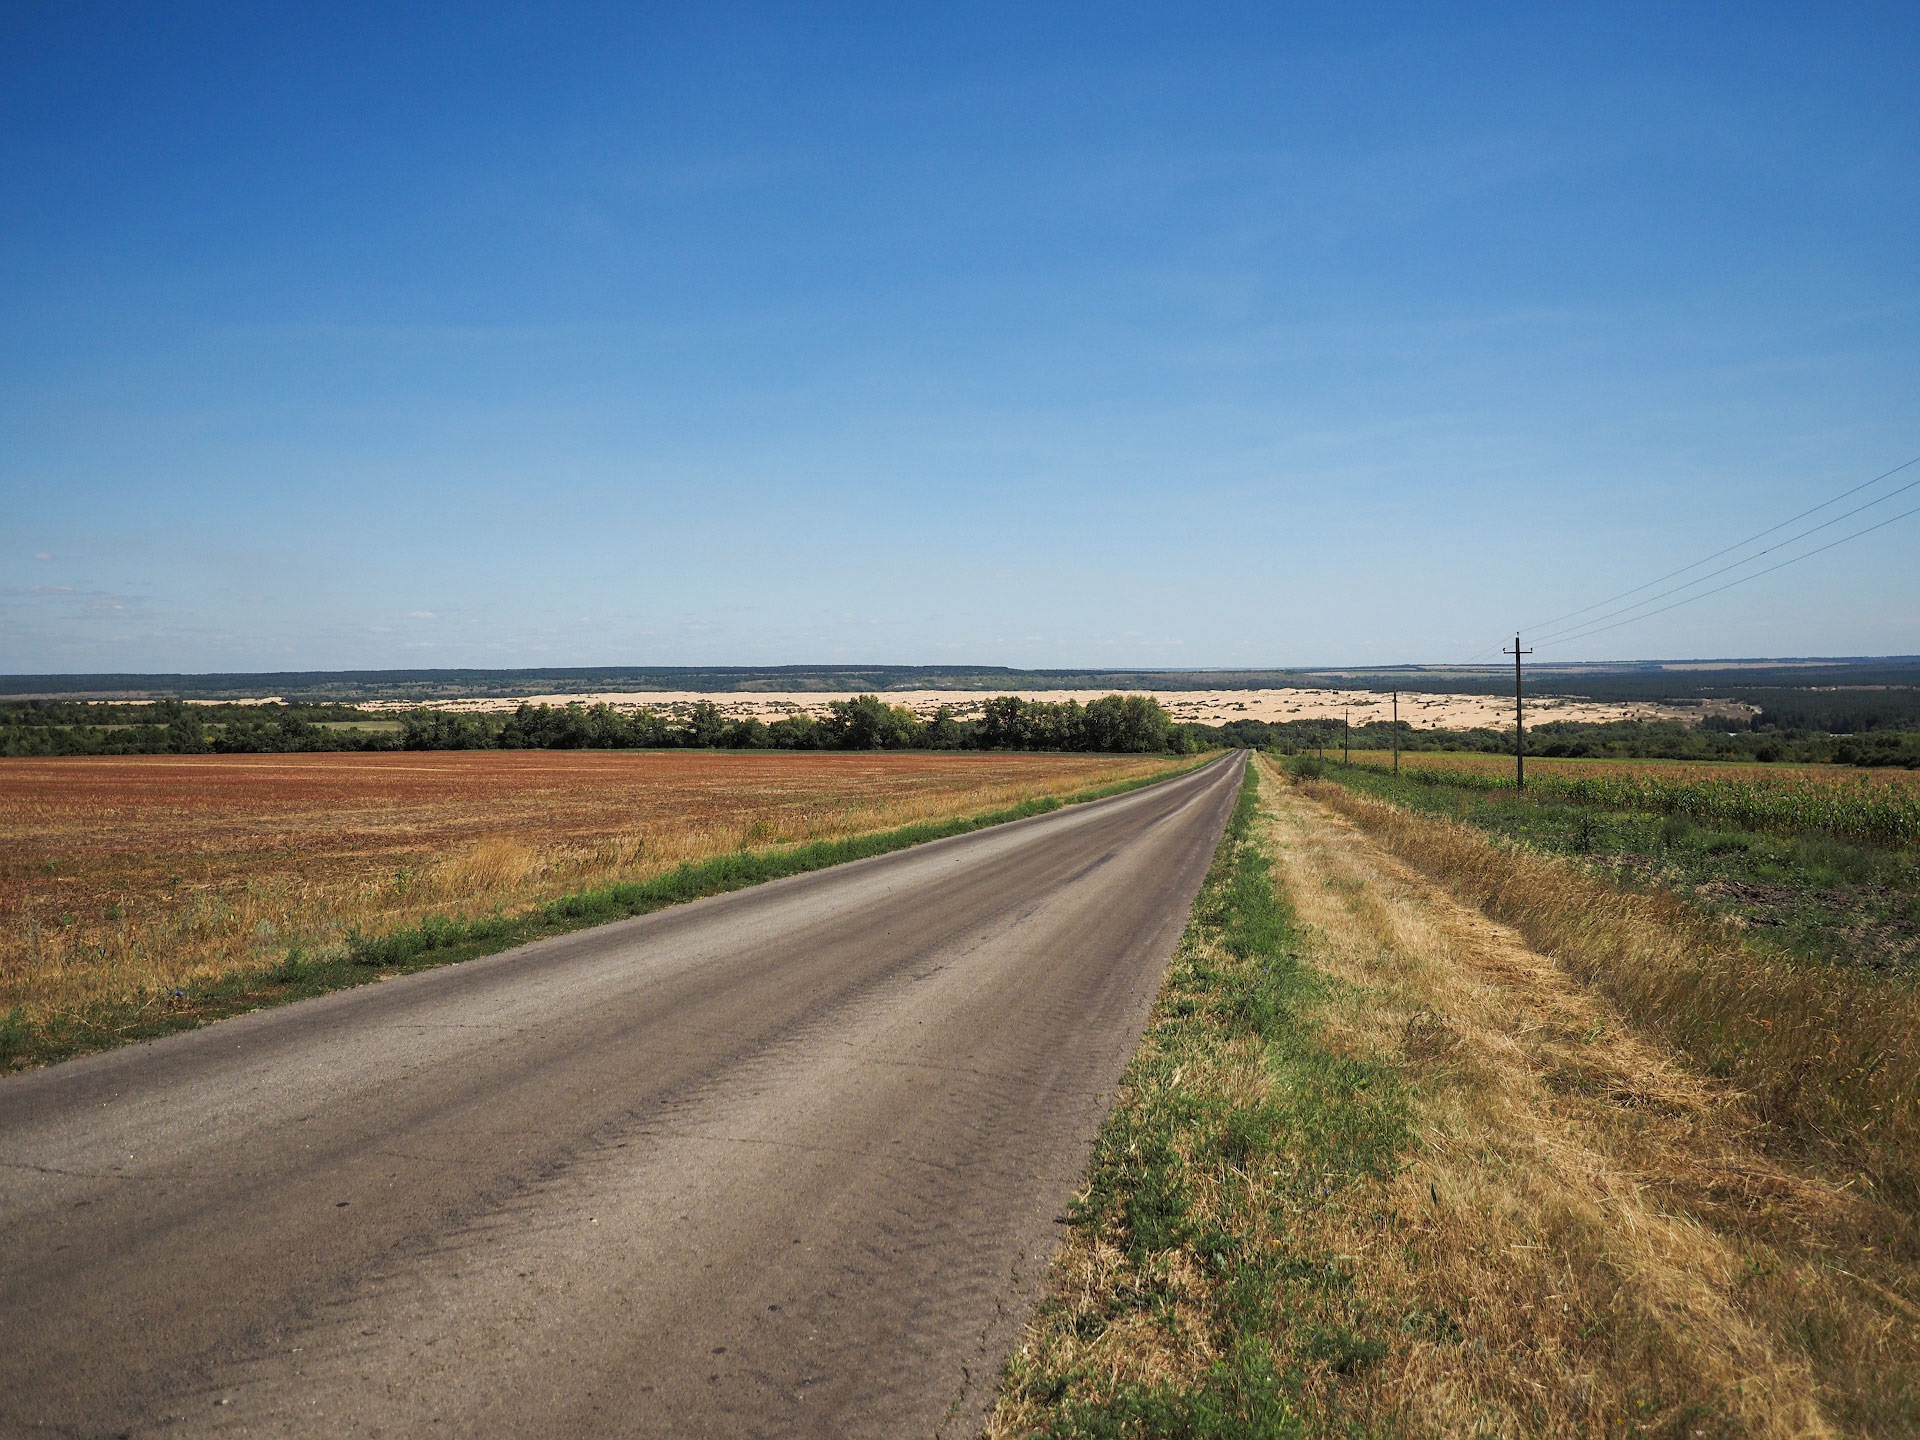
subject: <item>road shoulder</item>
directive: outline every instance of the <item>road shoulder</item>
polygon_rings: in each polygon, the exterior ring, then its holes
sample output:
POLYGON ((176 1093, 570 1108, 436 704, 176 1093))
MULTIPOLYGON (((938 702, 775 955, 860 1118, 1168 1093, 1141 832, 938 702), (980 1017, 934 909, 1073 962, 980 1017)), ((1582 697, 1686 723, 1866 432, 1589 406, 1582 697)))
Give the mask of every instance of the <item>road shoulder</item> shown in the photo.
POLYGON ((990 1435, 1433 1433, 1795 1435, 1912 1433, 1916 1313, 1884 1276, 1837 1264, 1883 1216, 1845 1188, 1761 1154, 1739 1095, 1688 1070, 1513 932, 1462 905, 1261 763, 1259 812, 1236 816, 1106 1132, 1045 1303, 1010 1366, 990 1435), (1262 908, 1246 877, 1260 865, 1278 916, 1246 928, 1262 908))

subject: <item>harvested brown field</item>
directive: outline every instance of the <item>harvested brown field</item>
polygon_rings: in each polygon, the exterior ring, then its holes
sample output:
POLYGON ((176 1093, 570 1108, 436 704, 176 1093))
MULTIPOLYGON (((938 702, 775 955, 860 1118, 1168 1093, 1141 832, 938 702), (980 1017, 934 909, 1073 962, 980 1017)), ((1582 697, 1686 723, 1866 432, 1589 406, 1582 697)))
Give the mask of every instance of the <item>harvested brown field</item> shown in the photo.
POLYGON ((339 948, 350 927, 377 934, 435 913, 460 918, 507 914, 586 887, 653 876, 681 864, 735 851, 834 838, 1003 808, 1031 797, 1063 796, 1172 768, 1164 757, 1058 755, 534 751, 18 759, 0 763, 0 1015, 23 1012, 27 1022, 278 962, 296 947, 312 955, 339 948))

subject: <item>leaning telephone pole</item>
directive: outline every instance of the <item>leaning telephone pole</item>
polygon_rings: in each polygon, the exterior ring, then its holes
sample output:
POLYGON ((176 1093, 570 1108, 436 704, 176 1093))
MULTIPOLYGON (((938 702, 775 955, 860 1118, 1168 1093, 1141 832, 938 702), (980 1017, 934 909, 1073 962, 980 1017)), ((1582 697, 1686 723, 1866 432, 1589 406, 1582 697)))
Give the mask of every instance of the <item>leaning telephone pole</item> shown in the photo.
POLYGON ((1502 650, 1503 654, 1513 654, 1515 661, 1516 750, 1516 790, 1524 790, 1524 733, 1521 679, 1521 655, 1533 653, 1531 648, 1523 651, 1520 647, 1520 635, 1516 632, 1514 648, 1510 651, 1502 650))

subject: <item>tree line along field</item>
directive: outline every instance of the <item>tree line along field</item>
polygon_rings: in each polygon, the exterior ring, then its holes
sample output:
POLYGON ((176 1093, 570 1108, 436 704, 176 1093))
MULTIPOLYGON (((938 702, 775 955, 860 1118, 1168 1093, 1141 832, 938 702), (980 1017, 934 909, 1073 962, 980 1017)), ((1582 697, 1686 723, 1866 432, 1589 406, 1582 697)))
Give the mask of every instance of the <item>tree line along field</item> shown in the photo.
POLYGON ((195 983, 343 951, 351 933, 378 935, 428 918, 508 915, 590 887, 660 875, 686 863, 997 810, 1039 797, 1061 797, 1162 772, 1177 762, 1166 756, 890 753, 782 753, 531 751, 16 759, 0 767, 0 1016, 18 1029, 95 1006, 137 1003, 161 1012, 195 983))
POLYGON ((1196 748, 1192 727, 1177 724, 1153 696, 1110 694, 1082 704, 997 695, 985 701, 979 719, 962 719, 946 704, 926 717, 870 694, 828 703, 820 716, 802 711, 767 722, 752 716, 730 716, 711 700, 698 701, 684 717, 647 708, 620 709, 606 703, 553 705, 524 702, 507 714, 464 713, 440 709, 414 709, 395 716, 338 704, 249 704, 189 705, 175 698, 150 702, 38 701, 0 704, 0 757, 134 754, 289 753, 332 751, 538 749, 940 750, 1024 750, 1108 753, 1187 753, 1196 748))
MULTIPOLYGON (((1338 718, 1174 720, 1152 695, 1115 693, 1084 704, 1006 695, 986 699, 977 718, 944 705, 922 714, 873 694, 828 702, 820 714, 794 713, 771 719, 728 713, 710 699, 676 710, 523 701, 510 711, 368 709, 332 702, 214 703, 39 700, 0 703, 0 756, 169 753, 280 753, 328 750, 531 748, 1028 749, 1127 752, 1233 747, 1295 752, 1347 744, 1360 749, 1388 749, 1397 731, 1391 722, 1365 719, 1371 700, 1350 730, 1338 718)), ((1628 758, 1920 768, 1920 703, 1903 690, 1864 697, 1818 697, 1799 704, 1774 697, 1767 707, 1737 715, 1705 710, 1694 719, 1550 720, 1529 727, 1529 754, 1570 758, 1628 758)), ((1513 729, 1415 727, 1412 695, 1396 734, 1402 751, 1513 754, 1513 729)))
MULTIPOLYGON (((1889 706, 1862 710, 1762 710, 1742 720, 1712 713, 1695 720, 1529 721, 1526 747, 1529 758, 1584 759, 1658 759, 1721 763, 1794 764, 1827 763, 1868 768, 1901 767, 1920 770, 1920 711, 1889 706)), ((1395 726, 1382 720, 1348 726, 1335 719, 1270 724, 1232 721, 1211 738, 1220 743, 1293 753, 1334 749, 1390 750, 1395 742, 1395 726)), ((1513 727, 1472 729, 1416 728, 1404 718, 1397 729, 1401 752, 1513 756, 1515 747, 1513 727)))

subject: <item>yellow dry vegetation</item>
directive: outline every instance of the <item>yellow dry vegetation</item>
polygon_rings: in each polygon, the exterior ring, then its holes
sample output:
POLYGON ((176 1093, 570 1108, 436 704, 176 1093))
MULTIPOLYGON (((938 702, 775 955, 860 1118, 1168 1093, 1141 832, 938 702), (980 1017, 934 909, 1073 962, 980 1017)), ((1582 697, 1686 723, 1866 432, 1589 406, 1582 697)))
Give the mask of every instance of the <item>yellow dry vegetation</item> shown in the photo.
MULTIPOLYGON (((1405 1164, 1366 1198, 1301 1218, 1330 1250, 1350 1257, 1361 1304, 1454 1316, 1458 1334, 1405 1334, 1346 1399, 1357 1420, 1420 1435, 1911 1435, 1920 1432, 1920 1259, 1910 1210, 1867 1192, 1814 1150, 1767 1153, 1768 1130, 1744 1092, 1696 1072, 1586 982, 1392 853, 1324 802, 1337 787, 1297 787, 1264 765, 1278 877, 1312 941, 1311 962, 1339 980, 1323 1016, 1327 1041, 1359 1055, 1394 1057, 1407 1078, 1417 1141, 1405 1164)), ((1571 924, 1655 926, 1650 915, 1573 916, 1591 897, 1574 885, 1557 900, 1571 924)), ((1410 816, 1393 849, 1418 861, 1423 841, 1457 839, 1410 816)), ((1490 866, 1504 855, 1482 842, 1490 866)))
POLYGON ((159 1007, 175 986, 276 965, 294 948, 314 957, 338 950, 351 927, 376 935, 440 913, 457 919, 519 913, 566 893, 651 876, 732 851, 838 838, 1004 808, 1034 797, 1060 797, 1167 770, 1179 762, 1161 756, 883 753, 482 751, 409 754, 87 758, 0 761, 0 1013, 34 1022, 136 997, 159 1007))
POLYGON ((1704 1070, 1733 1081, 1766 1125, 1770 1144, 1816 1155, 1824 1164, 1912 1211, 1920 1204, 1920 1000, 1905 981, 1755 951, 1742 943, 1738 927, 1669 893, 1629 891, 1562 858, 1491 840, 1469 826, 1418 814, 1334 783, 1309 780, 1300 790, 1358 825, 1389 851, 1443 882, 1457 898, 1509 925, 1576 979, 1593 986, 1615 1007, 1704 1070))

